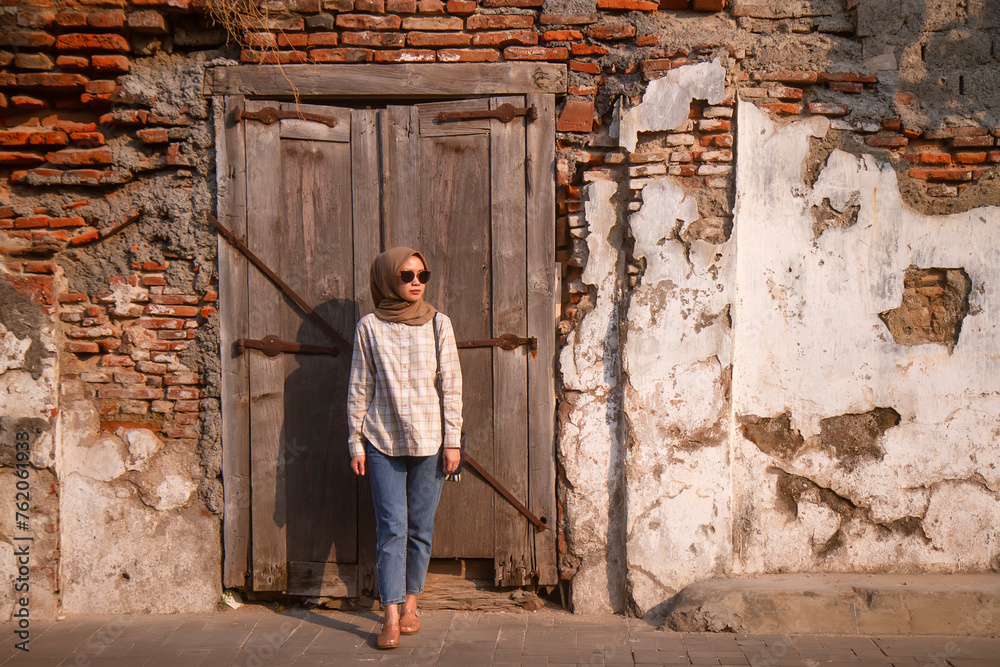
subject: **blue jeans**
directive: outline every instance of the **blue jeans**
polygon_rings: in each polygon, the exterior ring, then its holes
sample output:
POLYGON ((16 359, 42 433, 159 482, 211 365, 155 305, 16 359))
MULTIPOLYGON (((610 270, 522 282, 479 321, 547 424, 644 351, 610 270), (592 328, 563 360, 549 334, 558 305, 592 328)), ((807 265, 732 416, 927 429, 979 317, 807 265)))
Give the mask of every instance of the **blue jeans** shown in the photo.
POLYGON ((376 568, 380 600, 383 606, 405 602, 405 595, 422 593, 431 554, 433 523, 444 480, 442 451, 427 457, 404 456, 394 457, 384 454, 366 442, 366 466, 370 479, 377 531, 376 568))

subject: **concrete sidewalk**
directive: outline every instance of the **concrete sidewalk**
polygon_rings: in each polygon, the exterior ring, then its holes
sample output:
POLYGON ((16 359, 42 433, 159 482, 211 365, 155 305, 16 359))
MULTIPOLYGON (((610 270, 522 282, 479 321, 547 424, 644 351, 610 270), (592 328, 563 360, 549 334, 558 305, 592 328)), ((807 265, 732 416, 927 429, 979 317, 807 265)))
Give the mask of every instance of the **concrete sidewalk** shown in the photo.
POLYGON ((51 622, 32 621, 29 654, 15 649, 14 623, 0 625, 0 664, 86 667, 205 667, 283 665, 307 666, 356 664, 468 666, 557 665, 807 665, 813 667, 947 665, 954 667, 983 667, 1000 665, 1000 640, 949 636, 763 635, 678 633, 658 630, 641 620, 618 617, 579 617, 556 611, 498 613, 429 611, 422 614, 423 629, 416 635, 403 637, 401 648, 379 652, 373 644, 380 627, 375 613, 293 611, 277 612, 249 605, 239 610, 207 615, 84 617, 51 622))

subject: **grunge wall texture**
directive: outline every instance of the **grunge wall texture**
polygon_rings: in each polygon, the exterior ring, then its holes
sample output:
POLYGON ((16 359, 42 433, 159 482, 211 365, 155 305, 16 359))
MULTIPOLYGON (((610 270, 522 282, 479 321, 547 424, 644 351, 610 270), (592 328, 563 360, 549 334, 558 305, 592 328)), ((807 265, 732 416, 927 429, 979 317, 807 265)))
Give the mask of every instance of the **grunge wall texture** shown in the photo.
MULTIPOLYGON (((556 240, 563 273, 558 434, 560 566, 577 612, 649 612, 693 581, 718 576, 794 571, 943 572, 996 571, 998 510, 997 264, 992 258, 999 221, 1000 8, 987 0, 821 0, 744 2, 731 0, 267 0, 268 18, 236 47, 207 19, 200 0, 3 0, 0 20, 0 496, 13 498, 14 432, 31 432, 37 615, 211 610, 220 592, 221 465, 215 237, 201 221, 215 206, 213 109, 200 90, 205 69, 255 63, 548 61, 567 64, 571 85, 558 110, 556 240)), ((13 517, 0 518, 0 577, 14 578, 13 517)), ((0 617, 13 609, 13 585, 0 592, 0 617)))

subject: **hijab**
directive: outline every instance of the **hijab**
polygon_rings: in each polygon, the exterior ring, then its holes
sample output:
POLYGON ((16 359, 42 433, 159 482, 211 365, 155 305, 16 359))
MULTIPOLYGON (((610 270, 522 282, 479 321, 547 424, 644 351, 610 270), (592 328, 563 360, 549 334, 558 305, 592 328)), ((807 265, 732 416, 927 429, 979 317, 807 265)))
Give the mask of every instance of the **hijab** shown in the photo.
POLYGON ((400 282, 399 273, 403 264, 412 256, 418 257, 424 265, 425 269, 430 269, 422 254, 410 248, 404 247, 394 247, 378 255, 371 265, 370 276, 370 288, 375 310, 375 316, 384 321, 402 323, 414 326, 422 325, 432 318, 437 309, 422 299, 412 303, 402 298, 399 292, 400 282))

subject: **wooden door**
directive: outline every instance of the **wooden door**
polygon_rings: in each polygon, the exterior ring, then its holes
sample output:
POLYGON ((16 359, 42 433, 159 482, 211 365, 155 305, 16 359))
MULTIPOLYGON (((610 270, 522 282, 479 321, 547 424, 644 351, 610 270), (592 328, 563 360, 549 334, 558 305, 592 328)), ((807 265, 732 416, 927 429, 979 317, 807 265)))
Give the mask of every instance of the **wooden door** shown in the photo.
MULTIPOLYGON (((539 212, 552 198, 528 198, 528 184, 533 176, 551 188, 551 151, 540 147, 541 161, 526 160, 533 135, 551 135, 551 95, 533 95, 546 117, 535 133, 527 132, 525 119, 437 122, 438 111, 494 108, 505 102, 524 107, 526 97, 493 98, 358 110, 328 106, 245 101, 246 112, 269 106, 305 111, 336 120, 334 128, 315 121, 290 119, 269 125, 244 120, 247 244, 349 341, 357 318, 371 309, 367 278, 370 262, 381 249, 405 244, 422 250, 434 274, 426 298, 452 317, 459 340, 490 338, 504 333, 544 336, 541 362, 524 348, 512 351, 489 348, 461 350, 467 443, 469 453, 538 514, 554 521, 551 378, 554 283, 551 215, 539 212)), ((349 470, 346 443, 346 393, 350 353, 335 356, 248 353, 245 362, 249 393, 250 519, 249 562, 253 589, 315 595, 358 595, 374 589, 373 518, 366 480, 356 480, 349 470)), ((470 470, 459 484, 446 484, 435 526, 434 557, 494 558, 498 584, 556 583, 553 531, 540 535, 514 508, 470 470)), ((333 345, 329 335, 309 320, 259 272, 248 270, 244 336, 257 339, 270 335, 303 343, 333 345)), ((240 313, 224 318, 239 327, 240 313)))

